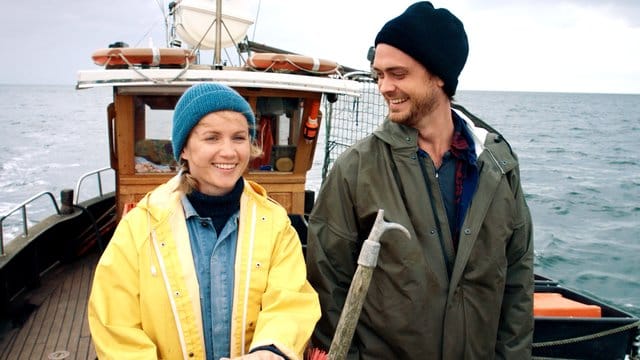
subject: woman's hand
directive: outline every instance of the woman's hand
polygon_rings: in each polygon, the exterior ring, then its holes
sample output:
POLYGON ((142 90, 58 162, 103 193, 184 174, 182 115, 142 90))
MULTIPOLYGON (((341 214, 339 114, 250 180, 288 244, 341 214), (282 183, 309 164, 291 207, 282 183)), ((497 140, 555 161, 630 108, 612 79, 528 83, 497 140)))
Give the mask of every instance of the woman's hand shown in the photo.
MULTIPOLYGON (((266 350, 261 350, 253 353, 248 354, 238 357, 232 359, 234 360, 284 360, 284 358, 270 351, 266 350)), ((221 360, 232 360, 229 358, 221 358, 221 360)))

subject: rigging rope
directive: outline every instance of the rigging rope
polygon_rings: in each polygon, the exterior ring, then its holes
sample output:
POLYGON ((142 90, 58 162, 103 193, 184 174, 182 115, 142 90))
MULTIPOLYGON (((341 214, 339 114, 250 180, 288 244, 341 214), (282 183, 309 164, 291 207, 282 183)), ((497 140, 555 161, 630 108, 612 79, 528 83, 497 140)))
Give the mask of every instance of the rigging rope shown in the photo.
POLYGON ((543 342, 533 343, 533 348, 539 348, 553 346, 563 345, 585 341, 592 340, 598 338, 625 331, 634 328, 640 327, 640 321, 637 321, 626 325, 596 333, 587 335, 564 339, 543 342))

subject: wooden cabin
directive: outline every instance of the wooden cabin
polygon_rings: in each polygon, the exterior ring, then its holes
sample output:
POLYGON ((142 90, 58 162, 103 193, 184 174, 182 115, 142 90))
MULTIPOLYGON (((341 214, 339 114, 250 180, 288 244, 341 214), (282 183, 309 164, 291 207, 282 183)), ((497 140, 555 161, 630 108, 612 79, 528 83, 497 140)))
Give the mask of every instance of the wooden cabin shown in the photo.
POLYGON ((116 203, 118 219, 125 209, 132 206, 148 192, 177 173, 171 146, 171 131, 173 110, 182 93, 190 86, 199 82, 211 81, 224 83, 235 89, 249 102, 256 116, 257 137, 263 149, 263 156, 252 162, 245 176, 265 187, 271 197, 287 209, 289 214, 305 214, 305 186, 307 173, 311 168, 318 136, 306 139, 303 130, 308 119, 317 119, 318 131, 321 124, 322 113, 317 114, 321 103, 330 105, 326 98, 335 98, 336 94, 358 95, 360 86, 357 82, 326 76, 317 76, 295 73, 267 72, 238 68, 217 70, 207 69, 171 69, 163 68, 135 69, 104 68, 100 70, 79 72, 78 88, 113 86, 113 101, 108 107, 108 123, 110 162, 116 174, 116 203))
MULTIPOLYGON (((127 204, 137 203, 148 191, 165 182, 176 173, 176 163, 173 157, 171 145, 171 113, 185 87, 150 88, 146 87, 121 87, 114 90, 114 101, 109 107, 109 141, 111 165, 116 171, 117 209, 119 215, 127 204)), ((311 141, 306 141, 301 130, 304 119, 308 119, 312 102, 321 102, 322 93, 273 89, 266 91, 243 87, 236 89, 250 104, 256 116, 258 134, 262 136, 263 156, 250 164, 246 178, 256 181, 265 187, 271 196, 293 214, 302 214, 304 210, 306 174, 312 163, 317 137, 311 141)))

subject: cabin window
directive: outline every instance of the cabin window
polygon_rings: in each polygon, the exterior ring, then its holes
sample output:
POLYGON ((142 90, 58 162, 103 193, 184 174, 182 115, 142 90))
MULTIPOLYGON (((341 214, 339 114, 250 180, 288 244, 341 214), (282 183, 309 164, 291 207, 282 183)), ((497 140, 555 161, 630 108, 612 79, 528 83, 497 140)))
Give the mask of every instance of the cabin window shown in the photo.
POLYGON ((171 142, 172 120, 174 103, 163 98, 148 96, 137 96, 134 101, 135 105, 134 138, 135 173, 170 173, 177 171, 177 162, 174 160, 171 142))
MULTIPOLYGON (((258 145, 262 147, 263 155, 250 163, 250 171, 265 171, 292 172, 294 167, 297 144, 300 135, 304 102, 304 98, 282 97, 259 97, 249 102, 255 104, 256 116, 256 134, 258 145)), ((136 95, 134 99, 134 141, 135 173, 141 174, 156 173, 172 173, 177 171, 177 163, 172 154, 171 137, 173 109, 179 97, 144 95, 136 95)))
POLYGON ((251 165, 252 170, 291 172, 293 169, 296 147, 295 145, 298 139, 301 115, 303 102, 299 98, 276 97, 258 97, 256 105, 256 134, 258 143, 262 148, 263 152, 263 156, 254 160, 251 165))

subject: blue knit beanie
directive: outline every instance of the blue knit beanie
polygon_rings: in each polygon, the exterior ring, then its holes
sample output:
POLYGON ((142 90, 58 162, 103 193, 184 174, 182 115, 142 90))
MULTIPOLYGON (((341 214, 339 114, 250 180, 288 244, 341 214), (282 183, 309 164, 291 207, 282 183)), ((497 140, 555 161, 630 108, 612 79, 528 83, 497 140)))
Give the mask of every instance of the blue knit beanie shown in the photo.
POLYGON ((177 104, 173 116, 172 141, 173 153, 176 161, 180 162, 180 156, 183 148, 191 131, 202 118, 210 113, 219 111, 228 110, 239 112, 243 114, 247 120, 251 138, 255 139, 255 116, 248 102, 239 94, 234 90, 228 86, 216 83, 202 83, 191 87, 182 95, 177 104))
POLYGON ((467 36, 462 22, 445 8, 435 8, 429 1, 421 1, 411 5, 400 15, 386 23, 375 38, 375 44, 384 43, 392 46, 406 53, 420 63, 430 72, 438 76, 444 83, 443 90, 450 96, 454 96, 458 82, 458 78, 467 60, 469 48, 467 36))

